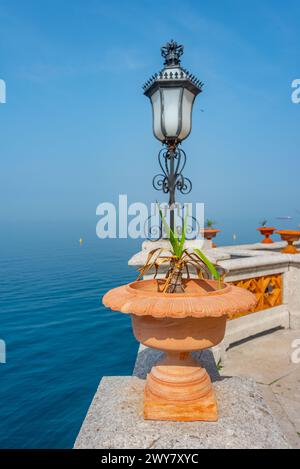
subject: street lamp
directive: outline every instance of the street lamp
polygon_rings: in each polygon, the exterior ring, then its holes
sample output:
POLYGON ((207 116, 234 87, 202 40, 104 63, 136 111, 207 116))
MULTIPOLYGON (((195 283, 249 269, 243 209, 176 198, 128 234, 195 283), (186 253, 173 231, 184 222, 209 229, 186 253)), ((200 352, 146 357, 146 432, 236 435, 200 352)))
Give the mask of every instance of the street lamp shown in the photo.
POLYGON ((186 163, 186 153, 178 146, 191 132, 193 105, 195 98, 202 90, 203 84, 194 76, 180 66, 180 58, 183 53, 183 47, 172 40, 161 48, 161 53, 165 60, 163 69, 144 84, 144 94, 151 100, 153 119, 153 132, 156 138, 163 143, 164 147, 159 153, 159 163, 162 173, 154 177, 153 185, 156 190, 162 190, 165 194, 169 193, 170 225, 174 231, 174 215, 175 193, 176 189, 187 195, 192 189, 192 182, 183 176, 182 172, 186 163))

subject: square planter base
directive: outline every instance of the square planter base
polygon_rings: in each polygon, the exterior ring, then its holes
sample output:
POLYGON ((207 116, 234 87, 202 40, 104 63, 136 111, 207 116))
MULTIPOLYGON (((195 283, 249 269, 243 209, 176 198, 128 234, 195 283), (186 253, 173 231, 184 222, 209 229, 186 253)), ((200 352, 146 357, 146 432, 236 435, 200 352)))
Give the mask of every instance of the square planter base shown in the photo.
POLYGON ((144 420, 177 421, 199 421, 216 422, 218 418, 217 402, 213 390, 210 391, 208 395, 199 399, 182 401, 176 401, 159 398, 149 391, 146 385, 144 393, 144 420))

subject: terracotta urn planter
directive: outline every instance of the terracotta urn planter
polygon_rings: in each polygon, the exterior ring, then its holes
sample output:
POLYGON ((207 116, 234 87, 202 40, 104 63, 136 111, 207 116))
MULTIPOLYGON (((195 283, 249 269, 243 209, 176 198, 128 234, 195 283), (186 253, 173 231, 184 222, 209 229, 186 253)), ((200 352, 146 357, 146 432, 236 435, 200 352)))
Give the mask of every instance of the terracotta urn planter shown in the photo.
POLYGON ((275 232, 280 235, 282 240, 287 242, 289 244, 284 248, 283 248, 281 252, 283 253, 290 254, 294 254, 299 253, 299 252, 293 244, 295 242, 299 240, 300 236, 300 231, 296 230, 279 230, 275 232))
POLYGON ((259 228, 256 229, 262 234, 260 235, 264 236, 264 238, 261 242, 261 243, 266 244, 271 244, 275 242, 269 237, 275 232, 276 228, 270 227, 261 227, 259 228))
MULTIPOLYGON (((206 240, 211 240, 216 237, 216 235, 222 230, 210 228, 206 228, 202 230, 202 234, 206 240)), ((213 242, 212 243, 212 247, 215 248, 218 246, 213 242)))
POLYGON ((192 356, 191 352, 210 348, 220 343, 224 337, 228 313, 247 311, 257 304, 255 296, 247 290, 226 284, 219 287, 219 282, 211 280, 185 280, 185 293, 162 293, 164 280, 147 280, 136 282, 110 290, 103 298, 104 305, 114 310, 131 315, 133 331, 137 340, 146 346, 164 351, 166 356, 153 367, 147 377, 144 395, 144 418, 152 420, 197 421, 216 421, 218 417, 216 400, 209 375, 192 356))

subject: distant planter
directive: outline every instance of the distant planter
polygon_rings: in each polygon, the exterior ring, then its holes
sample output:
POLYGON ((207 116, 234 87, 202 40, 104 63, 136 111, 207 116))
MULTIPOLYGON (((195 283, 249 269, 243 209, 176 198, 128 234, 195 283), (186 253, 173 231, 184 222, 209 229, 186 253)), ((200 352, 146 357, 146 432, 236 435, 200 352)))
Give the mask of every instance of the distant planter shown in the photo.
POLYGON ((269 237, 272 236, 276 229, 277 228, 270 227, 266 227, 262 226, 262 227, 256 229, 262 234, 260 235, 264 236, 264 238, 261 242, 261 243, 266 244, 271 244, 275 242, 269 237))
POLYGON ((299 252, 293 244, 295 242, 299 240, 300 236, 300 231, 296 230, 280 230, 275 232, 280 235, 282 240, 287 242, 289 244, 284 248, 283 248, 281 252, 283 253, 290 254, 295 254, 299 253, 299 252))
MULTIPOLYGON (((202 230, 202 233, 205 239, 210 240, 211 240, 216 237, 216 235, 222 230, 210 228, 206 228, 202 230)), ((218 246, 216 244, 212 242, 212 247, 215 248, 218 246)))
POLYGON ((153 367, 147 378, 144 394, 144 418, 151 420, 194 421, 216 421, 218 417, 216 400, 209 375, 191 355, 192 351, 207 349, 220 343, 224 339, 227 315, 251 309, 257 302, 255 296, 247 290, 213 280, 198 280, 194 279, 184 280, 184 293, 162 293, 166 281, 154 279, 139 281, 110 290, 103 298, 104 305, 116 311, 131 314, 133 331, 137 340, 146 346, 165 351, 165 357, 153 367))

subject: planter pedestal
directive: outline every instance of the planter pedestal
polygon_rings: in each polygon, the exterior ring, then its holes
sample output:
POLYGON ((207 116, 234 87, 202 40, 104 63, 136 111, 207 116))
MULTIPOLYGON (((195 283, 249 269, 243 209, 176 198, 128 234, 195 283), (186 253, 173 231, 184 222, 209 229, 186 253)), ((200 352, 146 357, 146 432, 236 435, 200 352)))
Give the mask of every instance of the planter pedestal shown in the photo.
POLYGON ((217 247, 216 243, 215 243, 212 241, 220 231, 219 229, 205 228, 202 232, 202 234, 206 240, 208 240, 212 242, 212 248, 216 248, 217 247))
POLYGON ((287 246, 283 248, 281 252, 287 254, 296 254, 300 252, 296 249, 296 248, 293 243, 299 240, 300 236, 300 231, 296 230, 280 230, 275 232, 280 235, 282 240, 287 242, 288 244, 287 246))
POLYGON ((263 244, 273 244, 274 242, 270 237, 274 232, 276 229, 277 228, 269 227, 261 227, 256 229, 261 233, 262 236, 266 236, 265 237, 261 242, 263 244))
POLYGON ((209 375, 205 369, 199 366, 199 363, 191 357, 190 353, 180 352, 168 352, 163 360, 154 367, 148 375, 144 393, 144 419, 149 420, 199 421, 217 421, 218 417, 216 400, 209 375))
POLYGON ((131 315, 133 331, 137 340, 145 346, 164 351, 166 356, 153 367, 147 377, 144 393, 144 419, 149 420, 200 421, 218 421, 217 405, 209 374, 189 354, 194 351, 207 349, 220 343, 224 338, 228 313, 242 312, 255 306, 257 302, 255 296, 247 290, 226 284, 220 285, 217 281, 189 279, 185 281, 185 293, 163 293, 164 280, 144 280, 110 290, 103 298, 103 304, 112 309, 131 315))

